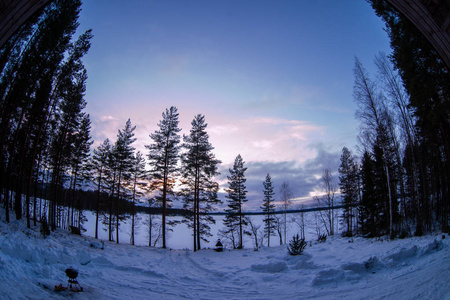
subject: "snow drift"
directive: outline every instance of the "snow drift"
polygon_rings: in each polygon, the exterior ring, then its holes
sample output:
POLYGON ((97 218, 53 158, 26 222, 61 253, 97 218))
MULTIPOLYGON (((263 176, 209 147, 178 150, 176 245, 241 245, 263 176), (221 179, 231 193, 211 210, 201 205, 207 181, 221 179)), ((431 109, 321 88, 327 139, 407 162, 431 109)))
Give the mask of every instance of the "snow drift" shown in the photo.
POLYGON ((210 250, 195 252, 188 250, 167 250, 102 242, 91 238, 75 236, 59 229, 44 240, 37 229, 26 229, 22 222, 16 221, 9 224, 0 221, 0 299, 62 299, 68 296, 74 299, 211 299, 219 297, 230 299, 380 299, 450 299, 450 265, 449 238, 442 234, 391 241, 356 238, 329 237, 326 243, 311 243, 300 256, 289 256, 285 245, 255 251, 249 249, 228 251, 220 253, 210 250), (79 271, 78 280, 84 292, 55 291, 55 285, 68 285, 64 270, 71 266, 79 271))

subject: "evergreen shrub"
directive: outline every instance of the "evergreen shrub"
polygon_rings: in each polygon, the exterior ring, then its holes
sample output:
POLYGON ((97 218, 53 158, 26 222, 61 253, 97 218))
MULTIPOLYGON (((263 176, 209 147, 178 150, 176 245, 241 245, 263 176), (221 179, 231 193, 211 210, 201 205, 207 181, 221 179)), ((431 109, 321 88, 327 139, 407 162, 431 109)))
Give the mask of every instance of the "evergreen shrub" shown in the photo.
POLYGON ((302 254, 307 244, 307 243, 303 237, 301 240, 298 234, 292 237, 294 238, 289 242, 288 249, 288 251, 290 255, 298 255, 302 254))

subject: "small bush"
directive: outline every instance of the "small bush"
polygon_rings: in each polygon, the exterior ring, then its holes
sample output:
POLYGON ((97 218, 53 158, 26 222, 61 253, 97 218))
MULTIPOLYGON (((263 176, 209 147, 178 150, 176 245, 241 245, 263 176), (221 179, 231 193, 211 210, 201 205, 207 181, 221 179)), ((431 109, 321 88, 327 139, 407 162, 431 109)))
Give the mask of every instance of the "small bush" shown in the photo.
POLYGON ((343 238, 348 237, 353 237, 353 232, 351 231, 345 231, 343 232, 342 233, 342 237, 345 237, 343 238))
POLYGON ((290 255, 301 255, 304 250, 307 244, 307 243, 303 237, 301 240, 298 234, 292 237, 294 238, 289 242, 288 249, 290 255))
POLYGON ((44 238, 45 239, 49 234, 50 236, 50 231, 46 218, 43 218, 41 221, 41 225, 40 232, 44 238))
POLYGON ((326 234, 321 234, 323 235, 319 235, 317 240, 319 243, 323 243, 326 242, 327 236, 326 234))

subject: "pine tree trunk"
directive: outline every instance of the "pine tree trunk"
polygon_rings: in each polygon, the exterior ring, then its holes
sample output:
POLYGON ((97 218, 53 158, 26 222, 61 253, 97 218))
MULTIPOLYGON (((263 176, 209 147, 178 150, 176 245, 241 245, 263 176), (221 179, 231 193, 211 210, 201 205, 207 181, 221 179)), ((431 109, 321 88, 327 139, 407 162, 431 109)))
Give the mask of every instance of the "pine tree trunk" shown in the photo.
POLYGON ((103 169, 103 165, 101 165, 99 173, 99 176, 97 188, 97 196, 96 211, 96 215, 95 234, 95 239, 98 239, 98 230, 99 216, 100 204, 101 186, 101 182, 103 169))
POLYGON ((389 170, 387 165, 386 164, 385 168, 387 180, 388 189, 389 205, 389 235, 392 240, 393 237, 393 220, 392 201, 392 197, 390 183, 389 170))
POLYGON ((134 237, 135 233, 135 201, 136 187, 137 179, 137 175, 135 172, 134 181, 133 191, 132 204, 132 225, 131 240, 131 244, 134 245, 135 243, 134 237))
POLYGON ((198 198, 198 169, 196 169, 195 177, 194 182, 194 191, 193 212, 194 210, 193 219, 193 228, 194 232, 193 236, 194 240, 194 252, 198 250, 197 247, 197 237, 198 233, 197 226, 197 218, 198 212, 197 208, 198 198))
POLYGON ((112 231, 113 227, 112 223, 113 213, 113 205, 115 190, 116 171, 117 170, 114 170, 113 175, 113 179, 110 197, 109 202, 110 206, 109 211, 109 241, 113 241, 113 235, 112 231))
POLYGON ((243 247, 243 235, 242 218, 242 212, 241 205, 239 202, 239 239, 239 249, 242 249, 243 247))
POLYGON ((201 248, 201 243, 200 245, 201 238, 201 234, 200 217, 200 189, 201 188, 197 187, 197 207, 196 212, 197 210, 197 217, 196 215, 197 221, 197 250, 200 250, 201 248))
MULTIPOLYGON (((167 166, 166 164, 164 168, 163 181, 163 185, 162 204, 162 248, 166 250, 166 207, 167 203, 166 199, 167 195, 167 166)), ((166 163, 167 161, 167 152, 166 154, 166 163)))
POLYGON ((119 244, 119 209, 120 195, 121 177, 121 170, 119 170, 118 179, 118 185, 117 190, 118 190, 117 195, 117 199, 116 216, 116 243, 119 244))

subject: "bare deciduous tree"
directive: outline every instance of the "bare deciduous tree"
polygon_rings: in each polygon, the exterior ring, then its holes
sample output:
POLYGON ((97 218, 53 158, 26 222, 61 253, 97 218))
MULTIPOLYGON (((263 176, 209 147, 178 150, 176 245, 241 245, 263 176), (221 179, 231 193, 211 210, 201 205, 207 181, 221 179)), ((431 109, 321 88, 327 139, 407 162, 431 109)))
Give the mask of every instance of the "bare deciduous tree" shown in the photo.
POLYGON ((255 250, 258 250, 259 249, 259 245, 263 243, 262 242, 264 236, 262 232, 261 231, 261 225, 257 225, 249 218, 247 218, 247 221, 251 231, 253 238, 254 242, 255 250))
MULTIPOLYGON (((287 243, 287 212, 289 205, 290 207, 292 196, 293 198, 291 190, 289 186, 289 181, 284 181, 286 182, 283 182, 280 188, 280 192, 282 205, 284 210, 284 221, 283 225, 284 235, 284 243, 287 243)), ((280 219, 279 222, 281 221, 280 219)))
POLYGON ((328 235, 334 235, 335 220, 334 205, 335 195, 337 190, 337 186, 329 169, 324 169, 321 179, 321 186, 323 194, 322 196, 316 196, 315 199, 319 208, 326 208, 326 210, 319 210, 318 215, 327 232, 328 235))

